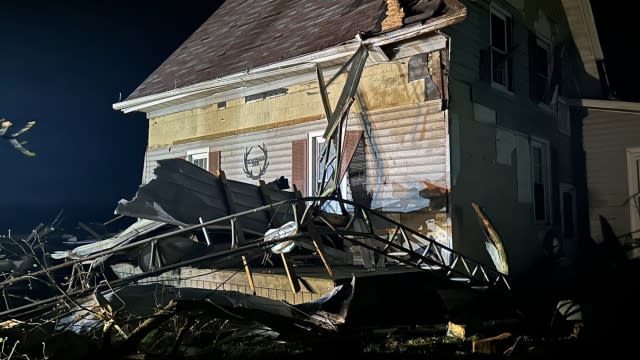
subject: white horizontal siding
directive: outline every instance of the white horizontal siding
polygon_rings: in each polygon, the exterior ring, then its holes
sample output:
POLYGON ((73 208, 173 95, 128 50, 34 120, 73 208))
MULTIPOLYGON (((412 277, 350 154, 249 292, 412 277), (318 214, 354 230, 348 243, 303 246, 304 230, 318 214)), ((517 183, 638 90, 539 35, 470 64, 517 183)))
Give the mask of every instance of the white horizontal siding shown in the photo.
POLYGON ((628 202, 629 192, 627 172, 627 148, 635 148, 640 147, 640 115, 600 110, 590 110, 587 116, 583 121, 583 144, 585 153, 587 173, 587 183, 589 196, 591 236, 595 239, 602 239, 602 232, 599 220, 600 215, 604 216, 610 223, 616 233, 620 235, 630 231, 630 212, 628 202))
MULTIPOLYGON (((440 102, 430 102, 415 106, 406 106, 369 113, 364 116, 351 115, 348 121, 348 129, 353 130, 364 130, 366 166, 367 171, 366 188, 372 195, 372 207, 390 211, 406 212, 420 209, 428 206, 428 200, 421 198, 417 193, 425 187, 426 182, 446 187, 446 159, 447 149, 445 115, 440 110, 440 102)), ((326 127, 326 119, 302 124, 276 128, 152 150, 147 153, 145 171, 145 181, 151 179, 156 160, 185 156, 187 150, 209 147, 210 151, 221 151, 221 167, 229 179, 252 183, 257 183, 246 176, 243 170, 245 150, 251 146, 263 145, 267 147, 269 165, 262 179, 268 182, 282 176, 292 179, 291 146, 293 140, 307 139, 310 132, 323 131, 326 127)), ((260 152, 252 153, 252 157, 260 152)))

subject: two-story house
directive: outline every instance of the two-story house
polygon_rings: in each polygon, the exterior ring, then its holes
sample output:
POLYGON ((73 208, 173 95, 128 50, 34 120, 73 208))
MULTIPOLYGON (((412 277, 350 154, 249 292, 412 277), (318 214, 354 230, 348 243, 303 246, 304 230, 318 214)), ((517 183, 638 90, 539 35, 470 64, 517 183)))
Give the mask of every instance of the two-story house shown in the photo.
POLYGON ((368 56, 347 121, 344 143, 351 161, 341 185, 342 195, 385 214, 472 257, 490 263, 471 203, 481 205, 502 237, 513 271, 524 272, 542 251, 542 235, 557 226, 569 249, 577 234, 574 179, 571 156, 571 129, 565 97, 598 96, 600 89, 596 58, 584 56, 581 45, 592 22, 587 0, 519 1, 396 0, 324 1, 302 0, 294 2, 228 0, 125 100, 114 104, 114 109, 127 112, 140 111, 147 113, 149 132, 142 182, 150 181, 157 160, 182 157, 212 172, 222 168, 228 178, 253 183, 285 176, 305 195, 312 195, 321 175, 318 155, 327 123, 317 72, 327 84, 329 102, 335 104, 346 80, 344 75, 332 78, 362 45, 368 50, 368 56))

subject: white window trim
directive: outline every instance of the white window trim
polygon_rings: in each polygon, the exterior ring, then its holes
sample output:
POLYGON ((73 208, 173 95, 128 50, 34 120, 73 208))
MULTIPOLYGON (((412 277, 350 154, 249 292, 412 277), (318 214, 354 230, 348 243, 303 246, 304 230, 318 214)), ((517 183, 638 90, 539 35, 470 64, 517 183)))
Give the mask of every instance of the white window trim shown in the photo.
POLYGON ((205 165, 204 170, 209 171, 209 147, 203 147, 205 148, 200 148, 196 149, 188 150, 186 152, 187 161, 193 163, 193 160, 198 159, 205 159, 205 165))
MULTIPOLYGON (((491 4, 490 9, 489 29, 490 31, 489 37, 490 41, 490 65, 491 71, 490 75, 491 83, 492 87, 505 92, 508 94, 513 94, 513 90, 508 88, 509 81, 512 76, 512 70, 513 69, 509 68, 505 76, 506 84, 504 85, 494 81, 493 70, 494 69, 493 62, 493 52, 494 48, 493 43, 493 27, 491 23, 491 16, 495 15, 504 20, 505 24, 505 40, 504 38, 506 51, 504 54, 506 56, 508 53, 508 45, 509 47, 508 38, 508 34, 507 32, 512 30, 506 28, 507 24, 507 19, 510 19, 511 23, 513 23, 513 18, 509 12, 498 6, 494 4, 491 4)), ((513 34, 511 36, 513 39, 513 34)), ((498 51, 502 50, 496 49, 498 51)))
POLYGON ((533 204, 532 211, 533 218, 536 224, 544 225, 551 224, 553 218, 551 196, 551 150, 549 141, 538 137, 531 137, 530 144, 530 154, 532 203, 533 204), (541 220, 536 219, 535 209, 536 205, 535 200, 535 190, 534 167, 533 149, 537 147, 543 150, 543 154, 545 165, 544 169, 545 173, 543 174, 546 185, 544 189, 545 201, 545 219, 541 220))

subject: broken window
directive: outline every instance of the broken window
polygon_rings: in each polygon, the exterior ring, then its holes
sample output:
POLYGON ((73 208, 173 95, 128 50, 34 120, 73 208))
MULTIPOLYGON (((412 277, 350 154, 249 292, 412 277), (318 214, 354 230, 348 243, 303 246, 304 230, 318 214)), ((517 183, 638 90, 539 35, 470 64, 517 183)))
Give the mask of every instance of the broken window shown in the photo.
POLYGON ((187 158, 186 160, 203 169, 209 171, 209 152, 208 147, 204 149, 199 149, 187 151, 187 158))
POLYGON ((512 72, 511 55, 512 23, 511 16, 506 12, 492 5, 491 10, 490 26, 491 46, 491 75, 492 83, 501 88, 512 91, 512 72))
MULTIPOLYGON (((322 157, 322 150, 326 141, 323 137, 324 132, 314 132, 309 134, 309 140, 310 148, 307 168, 309 172, 308 176, 309 182, 308 188, 311 196, 318 196, 323 182, 328 182, 332 177, 336 167, 336 150, 335 146, 331 146, 329 150, 329 160, 327 165, 322 157)), ((340 213, 340 208, 338 203, 334 201, 328 201, 323 208, 324 211, 332 213, 340 213)), ((343 180, 340 184, 340 193, 343 198, 347 198, 346 195, 347 190, 346 186, 347 182, 343 180)))
POLYGON ((532 171, 534 214, 535 221, 542 223, 549 223, 550 219, 550 175, 549 146, 546 141, 538 140, 531 140, 531 155, 532 171))

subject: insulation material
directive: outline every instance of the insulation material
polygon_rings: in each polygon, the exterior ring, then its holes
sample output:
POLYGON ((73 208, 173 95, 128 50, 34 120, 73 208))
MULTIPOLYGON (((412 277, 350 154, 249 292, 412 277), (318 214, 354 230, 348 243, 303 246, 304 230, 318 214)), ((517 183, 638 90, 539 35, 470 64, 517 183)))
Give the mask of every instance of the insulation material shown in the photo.
POLYGON ((399 0, 387 0, 387 6, 386 17, 383 21, 381 25, 382 27, 382 31, 398 28, 402 26, 405 14, 399 0))

